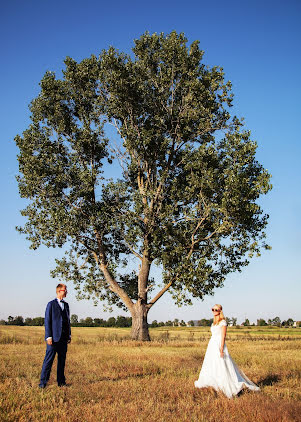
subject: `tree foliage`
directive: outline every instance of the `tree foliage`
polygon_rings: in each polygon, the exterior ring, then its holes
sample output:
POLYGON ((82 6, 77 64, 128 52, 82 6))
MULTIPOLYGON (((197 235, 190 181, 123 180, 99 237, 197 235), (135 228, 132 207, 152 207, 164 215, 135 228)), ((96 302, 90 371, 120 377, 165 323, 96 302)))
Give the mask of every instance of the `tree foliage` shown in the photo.
POLYGON ((19 187, 21 196, 29 199, 29 204, 21 214, 28 219, 20 231, 26 234, 34 250, 42 244, 49 247, 66 246, 66 257, 58 260, 53 275, 75 283, 79 297, 88 297, 129 308, 135 321, 140 306, 145 318, 151 306, 169 289, 178 305, 190 303, 193 297, 200 298, 212 293, 214 288, 222 286, 227 274, 241 270, 253 255, 268 247, 264 240, 267 218, 257 201, 261 194, 266 194, 271 187, 269 174, 255 158, 257 144, 238 118, 229 114, 233 98, 230 82, 225 82, 223 68, 205 66, 197 40, 189 46, 184 35, 173 32, 167 35, 146 33, 136 40, 132 56, 119 52, 112 47, 79 63, 67 57, 62 79, 47 71, 41 82, 41 92, 31 105, 31 125, 16 141, 19 148, 19 187), (159 280, 150 280, 150 269, 154 263, 162 269, 163 289, 149 301, 149 291, 158 285, 159 280), (121 177, 108 178, 110 164, 118 162, 122 167, 121 177), (107 125, 113 125, 119 136, 119 144, 113 145, 107 125), (133 258, 138 262, 133 271, 133 258))

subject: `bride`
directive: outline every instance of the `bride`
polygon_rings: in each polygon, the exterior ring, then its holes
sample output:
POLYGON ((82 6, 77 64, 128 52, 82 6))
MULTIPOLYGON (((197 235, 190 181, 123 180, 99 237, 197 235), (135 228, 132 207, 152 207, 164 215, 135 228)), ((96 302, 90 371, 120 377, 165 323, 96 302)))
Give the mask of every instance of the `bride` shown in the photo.
POLYGON ((217 304, 212 309, 214 317, 213 323, 211 327, 211 331, 212 335, 208 345, 200 373, 199 378, 195 383, 195 387, 199 388, 208 387, 213 387, 216 391, 221 391, 229 398, 238 394, 245 386, 251 390, 258 391, 259 387, 249 380, 244 373, 240 370, 232 359, 229 353, 225 342, 227 326, 222 310, 222 306, 217 304))

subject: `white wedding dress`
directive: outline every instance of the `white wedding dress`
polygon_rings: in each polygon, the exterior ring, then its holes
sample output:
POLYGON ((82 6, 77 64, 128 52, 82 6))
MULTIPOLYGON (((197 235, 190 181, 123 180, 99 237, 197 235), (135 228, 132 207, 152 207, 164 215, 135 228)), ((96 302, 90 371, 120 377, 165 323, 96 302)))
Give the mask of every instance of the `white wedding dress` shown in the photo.
POLYGON ((222 358, 220 354, 222 327, 227 325, 226 321, 222 320, 218 325, 211 325, 211 331, 212 335, 207 348, 202 367, 200 372, 199 379, 195 383, 195 387, 199 388, 208 387, 213 387, 216 391, 221 391, 229 398, 237 394, 245 387, 255 391, 260 390, 258 386, 248 379, 244 373, 240 370, 232 359, 228 351, 226 344, 224 344, 224 357, 222 358))

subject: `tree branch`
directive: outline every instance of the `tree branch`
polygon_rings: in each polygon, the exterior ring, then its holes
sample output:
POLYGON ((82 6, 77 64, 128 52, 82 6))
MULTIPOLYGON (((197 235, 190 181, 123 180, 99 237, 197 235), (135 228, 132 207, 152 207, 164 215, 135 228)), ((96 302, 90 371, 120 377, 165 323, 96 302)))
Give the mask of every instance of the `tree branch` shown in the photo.
POLYGON ((124 239, 124 241, 133 254, 142 261, 143 257, 133 249, 131 245, 124 239))
POLYGON ((101 237, 98 231, 94 228, 94 232, 97 240, 99 253, 97 254, 95 253, 93 254, 99 267, 103 274, 110 290, 120 297, 131 313, 134 307, 134 304, 124 289, 120 287, 120 286, 116 281, 109 271, 104 248, 103 246, 101 237))
POLYGON ((147 308, 150 309, 160 298, 170 287, 172 284, 174 280, 172 280, 166 285, 162 289, 147 305, 147 308))

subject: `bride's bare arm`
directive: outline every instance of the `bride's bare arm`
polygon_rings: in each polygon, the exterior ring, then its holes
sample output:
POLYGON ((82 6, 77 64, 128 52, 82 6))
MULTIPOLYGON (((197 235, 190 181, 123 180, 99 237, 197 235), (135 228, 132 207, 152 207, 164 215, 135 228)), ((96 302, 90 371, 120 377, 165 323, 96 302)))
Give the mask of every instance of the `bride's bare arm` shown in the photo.
POLYGON ((221 342, 220 355, 223 359, 224 355, 224 351, 223 353, 225 341, 227 329, 227 326, 222 326, 221 329, 221 342))

